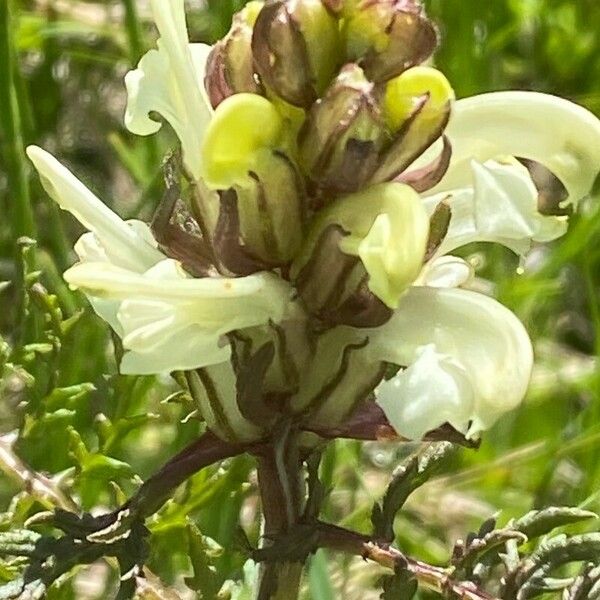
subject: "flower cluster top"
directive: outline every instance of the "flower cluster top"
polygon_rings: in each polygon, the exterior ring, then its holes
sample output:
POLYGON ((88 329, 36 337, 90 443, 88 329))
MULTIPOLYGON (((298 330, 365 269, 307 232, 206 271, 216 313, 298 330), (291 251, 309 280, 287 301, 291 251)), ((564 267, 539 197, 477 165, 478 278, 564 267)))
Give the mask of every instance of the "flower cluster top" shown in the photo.
POLYGON ((167 164, 167 193, 151 229, 140 222, 123 222, 57 161, 38 147, 27 150, 49 194, 91 230, 75 244, 80 261, 64 275, 72 285, 84 291, 95 309, 121 337, 125 351, 120 369, 127 373, 186 372, 186 384, 210 428, 227 439, 259 440, 284 415, 312 433, 341 427, 362 414, 366 423, 382 418, 402 436, 416 440, 443 426, 473 438, 522 401, 534 360, 529 336, 514 314, 491 298, 471 290, 472 266, 451 252, 473 241, 498 242, 523 255, 535 243, 552 241, 566 232, 568 216, 591 190, 600 169, 600 123, 590 112, 561 98, 530 92, 501 92, 457 100, 445 75, 429 65, 438 43, 437 31, 417 0, 253 0, 235 17, 230 32, 213 47, 188 42, 183 0, 150 0, 160 39, 126 78, 128 101, 125 124, 132 133, 151 136, 167 122, 181 141, 181 160, 167 164))
MULTIPOLYGON (((415 190, 424 191, 438 183, 448 166, 451 148, 446 138, 437 156, 421 167, 410 170, 415 161, 444 134, 454 97, 450 84, 438 70, 418 65, 431 56, 437 44, 436 29, 415 2, 324 3, 318 0, 291 2, 251 2, 236 16, 231 32, 210 51, 204 83, 215 114, 203 137, 199 174, 211 189, 231 190, 236 197, 245 254, 260 265, 283 266, 293 261, 292 277, 300 281, 299 292, 304 295, 308 270, 328 267, 329 257, 318 258, 320 245, 338 247, 348 256, 360 257, 366 270, 360 278, 362 305, 366 302, 365 292, 373 292, 369 303, 395 308, 403 291, 418 277, 426 250, 430 221, 415 190), (396 237, 395 249, 381 247, 381 235, 396 237), (263 215, 249 213, 260 209, 259 195, 263 195, 263 215), (261 218, 271 222, 261 229, 258 225, 261 218)), ((355 325, 361 320, 354 307, 344 310, 339 303, 358 300, 342 294, 337 306, 307 294, 305 300, 315 315, 355 325)), ((362 326, 381 324, 382 306, 364 306, 362 326)), ((240 272, 241 265, 229 265, 233 272, 240 272)))

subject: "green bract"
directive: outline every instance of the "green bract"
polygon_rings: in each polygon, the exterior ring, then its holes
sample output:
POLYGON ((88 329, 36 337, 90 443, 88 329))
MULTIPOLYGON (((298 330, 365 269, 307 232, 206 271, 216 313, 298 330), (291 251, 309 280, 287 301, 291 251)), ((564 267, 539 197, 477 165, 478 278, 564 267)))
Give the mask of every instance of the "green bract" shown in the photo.
POLYGON ((242 236, 248 248, 267 263, 286 264, 292 260, 302 242, 304 214, 305 190, 299 173, 291 160, 282 152, 266 148, 254 152, 251 176, 235 187, 238 197, 238 208, 240 216, 242 236))

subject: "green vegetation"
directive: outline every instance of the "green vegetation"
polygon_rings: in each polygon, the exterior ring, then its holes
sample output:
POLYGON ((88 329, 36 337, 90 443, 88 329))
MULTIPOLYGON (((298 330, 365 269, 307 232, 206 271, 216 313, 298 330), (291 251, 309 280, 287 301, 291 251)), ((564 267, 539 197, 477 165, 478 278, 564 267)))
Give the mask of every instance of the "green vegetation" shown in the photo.
MULTIPOLYGON (((68 289, 60 274, 73 262, 72 243, 81 232, 73 219, 60 211, 44 193, 24 154, 24 146, 36 142, 62 158, 103 200, 124 216, 149 220, 162 193, 161 162, 172 142, 167 131, 149 139, 128 135, 122 124, 125 96, 122 78, 155 38, 142 2, 0 0, 0 419, 0 554, 4 556, 2 532, 41 524, 49 509, 73 510, 75 497, 82 509, 103 512, 115 509, 169 458, 195 440, 203 429, 188 398, 168 379, 118 375, 116 358, 121 350, 106 325, 95 316, 82 295, 68 289)), ((572 219, 569 234, 550 246, 534 250, 524 266, 506 249, 470 247, 465 254, 477 267, 482 287, 490 280, 498 281, 497 296, 523 319, 535 343, 537 365, 527 402, 487 433, 479 450, 459 449, 444 469, 412 495, 395 523, 396 545, 409 554, 435 564, 446 563, 455 539, 495 516, 501 526, 533 509, 566 505, 599 513, 600 507, 600 202, 592 197, 572 219)), ((443 41, 435 62, 452 83, 459 97, 495 89, 530 89, 559 94, 600 113, 600 6, 596 0, 427 0, 428 12, 439 24, 443 41)), ((252 545, 260 538, 254 461, 243 455, 197 473, 148 523, 149 545, 148 574, 140 598, 169 598, 184 582, 201 597, 212 598, 226 579, 244 579, 245 537, 239 534, 240 521, 252 545)), ((325 519, 364 532, 370 531, 372 505, 380 500, 394 468, 416 448, 413 444, 338 442, 329 446, 321 462, 320 483, 332 492, 323 499, 325 519)), ((313 556, 304 594, 314 600, 379 598, 375 585, 382 570, 358 559, 332 558, 322 551, 313 556)), ((89 568, 75 568, 48 591, 51 599, 108 598, 118 586, 116 560, 108 559, 89 568)), ((190 37, 196 41, 215 41, 227 31, 233 13, 244 4, 241 0, 207 0, 206 7, 190 10, 190 37)), ((13 580, 22 567, 18 560, 0 560, 0 584, 13 580)), ((599 529, 594 521, 573 525, 568 531, 580 534, 599 529)), ((388 587, 408 585, 398 576, 388 587)))

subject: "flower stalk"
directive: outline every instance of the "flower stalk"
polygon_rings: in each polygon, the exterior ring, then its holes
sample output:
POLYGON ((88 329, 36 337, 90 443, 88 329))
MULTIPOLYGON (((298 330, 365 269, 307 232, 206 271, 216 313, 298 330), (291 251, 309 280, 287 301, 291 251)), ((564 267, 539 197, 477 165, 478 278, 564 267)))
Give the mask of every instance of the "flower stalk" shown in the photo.
MULTIPOLYGON (((273 446, 266 448, 258 457, 258 479, 264 522, 263 533, 264 543, 267 547, 293 529, 299 519, 302 508, 302 497, 300 493, 303 482, 298 450, 295 441, 287 440, 290 445, 287 449, 276 450, 273 446)), ((304 565, 301 560, 285 562, 266 562, 262 564, 256 600, 293 600, 298 597, 304 565)))
POLYGON ((129 510, 141 521, 156 513, 171 496, 177 487, 202 469, 222 460, 237 456, 253 448, 249 445, 227 443, 210 432, 207 432, 197 440, 185 448, 181 452, 171 459, 158 471, 144 482, 136 494, 122 507, 115 514, 124 510, 129 510))

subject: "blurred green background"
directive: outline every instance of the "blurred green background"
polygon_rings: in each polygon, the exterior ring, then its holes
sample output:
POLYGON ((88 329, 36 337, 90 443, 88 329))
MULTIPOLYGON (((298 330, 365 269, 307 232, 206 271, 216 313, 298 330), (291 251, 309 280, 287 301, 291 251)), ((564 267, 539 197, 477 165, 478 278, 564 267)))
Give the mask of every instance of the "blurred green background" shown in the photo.
MULTIPOLYGON (((152 139, 135 138, 122 128, 125 99, 123 76, 156 39, 145 0, 82 1, 66 0, 0 0, 0 334, 0 465, 6 476, 0 477, 1 528, 23 523, 31 514, 54 505, 44 494, 23 492, 18 470, 5 458, 15 453, 37 472, 46 474, 49 488, 80 497, 84 509, 114 507, 165 460, 198 435, 201 425, 168 380, 118 376, 109 329, 92 314, 81 296, 66 289, 59 274, 73 262, 72 243, 82 230, 48 200, 24 159, 23 146, 36 142, 64 160, 104 201, 126 217, 149 218, 161 194, 161 158, 172 143, 167 131, 152 139)), ((398 543, 408 552, 433 562, 446 561, 452 541, 499 511, 501 522, 537 506, 570 504, 600 511, 600 203, 592 198, 573 219, 569 234, 550 247, 536 248, 520 270, 517 259, 502 248, 468 248, 465 254, 477 265, 482 287, 492 280, 498 296, 524 320, 535 342, 537 365, 527 403, 486 435, 480 451, 461 450, 451 471, 421 489, 397 522, 398 543)), ((600 4, 595 0, 427 0, 428 11, 440 26, 442 44, 435 60, 453 84, 459 97, 485 91, 520 88, 554 93, 581 103, 600 115, 600 4)), ((242 458, 200 473, 150 524, 152 543, 151 569, 169 586, 180 587, 199 541, 198 528, 227 549, 232 547, 239 517, 251 540, 259 536, 252 460, 242 458)), ((327 518, 361 530, 368 529, 370 510, 398 461, 414 448, 407 446, 340 442, 326 451, 322 478, 333 487, 325 512, 327 518)), ((305 596, 314 600, 379 598, 373 587, 379 573, 359 560, 333 559, 319 553, 312 562, 305 596)), ((241 0, 190 2, 189 23, 191 40, 212 42, 224 34, 241 0)), ((100 565, 74 574, 52 593, 55 598, 108 598, 114 586, 114 572, 100 565)), ((214 549, 209 553, 219 581, 241 575, 242 554, 214 549)), ((11 566, 0 565, 0 581, 11 579, 11 566)))

